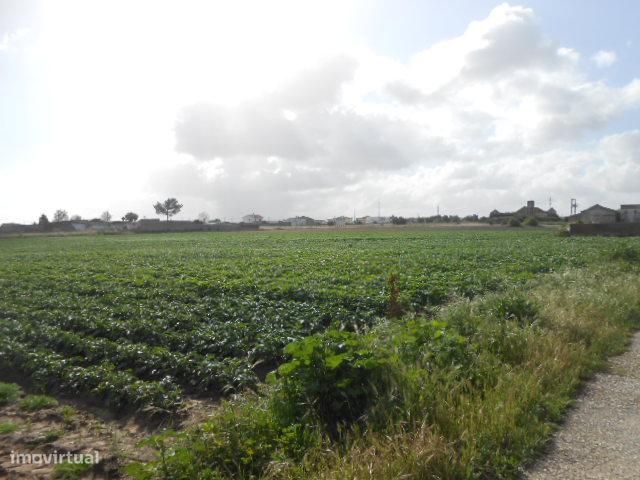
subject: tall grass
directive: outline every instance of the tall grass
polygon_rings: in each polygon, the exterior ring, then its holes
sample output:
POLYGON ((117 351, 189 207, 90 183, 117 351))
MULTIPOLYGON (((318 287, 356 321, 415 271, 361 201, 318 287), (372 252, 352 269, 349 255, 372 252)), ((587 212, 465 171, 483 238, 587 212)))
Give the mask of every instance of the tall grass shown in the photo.
POLYGON ((435 318, 407 317, 387 321, 365 335, 337 342, 339 334, 322 334, 293 348, 294 356, 262 393, 223 403, 211 419, 199 427, 162 441, 162 461, 130 467, 136 478, 208 479, 253 478, 284 479, 371 479, 412 478, 421 479, 516 478, 523 467, 540 452, 584 379, 603 366, 606 357, 623 351, 633 330, 640 326, 640 281, 636 268, 627 264, 576 270, 538 277, 524 290, 511 290, 473 301, 459 301, 440 311, 435 318), (326 388, 325 381, 333 382, 334 392, 326 388))

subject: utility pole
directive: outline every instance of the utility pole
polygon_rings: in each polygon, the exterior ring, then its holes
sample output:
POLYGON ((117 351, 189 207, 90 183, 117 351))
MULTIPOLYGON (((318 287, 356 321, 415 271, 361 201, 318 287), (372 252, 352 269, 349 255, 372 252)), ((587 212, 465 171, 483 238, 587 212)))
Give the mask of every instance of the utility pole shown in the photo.
POLYGON ((571 215, 573 215, 577 214, 577 203, 576 199, 571 199, 571 215))
POLYGON ((382 217, 381 216, 381 207, 380 200, 378 200, 378 218, 382 217))
POLYGON ((439 207, 439 203, 437 206, 437 215, 438 217, 440 216, 439 207))

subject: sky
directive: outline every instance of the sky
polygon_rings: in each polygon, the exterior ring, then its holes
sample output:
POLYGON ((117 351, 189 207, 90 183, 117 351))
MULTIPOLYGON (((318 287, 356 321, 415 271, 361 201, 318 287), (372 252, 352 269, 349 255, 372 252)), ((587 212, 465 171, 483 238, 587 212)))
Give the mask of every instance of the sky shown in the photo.
POLYGON ((239 1, 0 0, 0 203, 0 222, 30 223, 61 208, 84 218, 95 218, 108 209, 116 219, 131 211, 155 219, 154 202, 175 196, 185 206, 177 219, 192 219, 204 211, 212 218, 235 220, 253 211, 273 220, 302 214, 316 218, 377 215, 379 201, 382 215, 427 216, 437 213, 463 215, 515 210, 531 199, 544 209, 551 205, 562 215, 569 214, 570 198, 576 198, 580 209, 598 203, 611 207, 640 202, 640 3, 634 0, 536 0, 508 3, 479 0, 409 0, 239 1))

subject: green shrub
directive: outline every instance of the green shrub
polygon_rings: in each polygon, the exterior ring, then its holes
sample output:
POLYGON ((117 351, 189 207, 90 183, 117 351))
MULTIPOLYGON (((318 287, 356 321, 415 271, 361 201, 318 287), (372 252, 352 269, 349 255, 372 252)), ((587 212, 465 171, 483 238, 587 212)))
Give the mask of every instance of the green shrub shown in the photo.
POLYGON ((509 220, 508 225, 511 227, 520 227, 521 225, 521 221, 515 218, 513 218, 509 220))
POLYGON ((280 387, 280 394, 284 402, 300 415, 305 415, 311 412, 334 433, 338 424, 357 420, 366 412, 367 408, 376 398, 375 392, 382 384, 390 362, 374 350, 370 337, 353 333, 330 330, 290 344, 285 348, 285 353, 290 357, 290 361, 280 366, 276 374, 280 387))
POLYGON ((54 398, 46 395, 29 395, 19 402, 19 406, 21 410, 28 411, 35 411, 47 408, 55 407, 58 405, 58 401, 54 398))
POLYGON ((0 382, 0 406, 9 404, 14 402, 18 399, 22 392, 21 388, 17 384, 11 383, 6 383, 0 382))
POLYGON ((538 226, 539 224, 538 220, 534 217, 528 217, 524 220, 523 224, 526 226, 538 226))

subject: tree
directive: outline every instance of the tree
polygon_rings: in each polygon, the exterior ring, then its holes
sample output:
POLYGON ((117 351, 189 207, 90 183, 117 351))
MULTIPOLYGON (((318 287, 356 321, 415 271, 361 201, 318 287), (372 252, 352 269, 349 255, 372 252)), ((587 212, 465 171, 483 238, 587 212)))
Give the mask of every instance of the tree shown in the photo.
POLYGON ((47 216, 43 213, 39 218, 38 224, 41 226, 45 227, 49 225, 50 222, 49 221, 47 216))
POLYGON ((108 223, 111 221, 112 217, 112 216, 109 211, 104 211, 101 215, 100 220, 103 222, 108 223))
POLYGON ((133 212, 128 212, 122 217, 122 221, 132 223, 137 221, 139 217, 138 214, 137 214, 133 212))
POLYGON ((67 221, 70 219, 66 210, 59 209, 58 211, 57 209, 53 216, 53 221, 56 222, 60 222, 67 221))
POLYGON ((183 205, 178 203, 177 199, 173 198, 169 198, 162 202, 157 202, 154 206, 155 210, 157 214, 165 215, 168 222, 169 218, 180 212, 183 206, 183 205))
POLYGON ((401 216, 397 217, 396 216, 392 216, 391 219, 391 223, 395 225, 403 225, 407 223, 407 219, 401 216))
POLYGON ((70 219, 70 220, 75 221, 79 221, 81 220, 81 216, 79 215, 72 215, 70 219))
POLYGON ((198 214, 198 220, 205 224, 209 222, 210 217, 209 214, 205 212, 202 212, 198 214))

